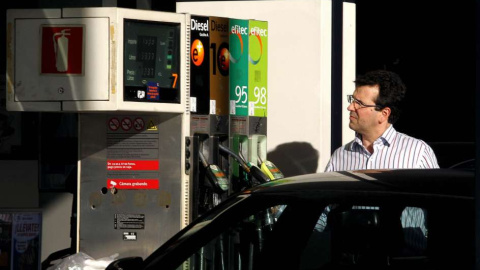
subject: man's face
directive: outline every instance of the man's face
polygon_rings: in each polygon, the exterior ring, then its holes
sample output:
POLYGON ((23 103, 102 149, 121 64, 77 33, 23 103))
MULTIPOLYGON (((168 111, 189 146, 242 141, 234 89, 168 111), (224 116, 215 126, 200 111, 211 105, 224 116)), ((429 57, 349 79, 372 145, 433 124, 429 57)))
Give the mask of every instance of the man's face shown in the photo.
POLYGON ((359 86, 354 90, 353 96, 356 101, 351 102, 347 108, 350 113, 349 121, 349 127, 353 130, 361 134, 364 134, 373 129, 377 127, 378 123, 378 118, 381 112, 376 111, 374 107, 365 107, 358 103, 362 103, 365 105, 376 105, 375 101, 379 94, 379 90, 378 86, 359 86))

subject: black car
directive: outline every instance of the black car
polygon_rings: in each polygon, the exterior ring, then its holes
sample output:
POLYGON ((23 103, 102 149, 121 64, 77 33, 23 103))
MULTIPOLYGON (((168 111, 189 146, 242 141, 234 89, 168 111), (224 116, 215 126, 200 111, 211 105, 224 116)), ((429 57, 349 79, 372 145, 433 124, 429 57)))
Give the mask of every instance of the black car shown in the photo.
POLYGON ((263 184, 235 195, 193 222, 144 260, 140 258, 126 258, 113 262, 107 269, 256 269, 474 269, 474 175, 472 171, 445 169, 423 170, 372 170, 323 173, 287 178, 263 184))

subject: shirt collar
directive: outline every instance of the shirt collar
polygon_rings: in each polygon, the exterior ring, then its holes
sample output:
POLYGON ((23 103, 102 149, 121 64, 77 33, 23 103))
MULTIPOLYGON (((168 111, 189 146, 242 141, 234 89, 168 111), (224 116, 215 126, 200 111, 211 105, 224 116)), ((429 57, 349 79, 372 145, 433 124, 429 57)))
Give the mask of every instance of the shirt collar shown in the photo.
POLYGON ((393 125, 389 125, 391 126, 384 132, 380 138, 384 141, 385 145, 390 146, 392 143, 395 137, 397 132, 394 128, 393 125))
MULTIPOLYGON (((376 141, 376 142, 380 141, 383 142, 384 145, 389 146, 390 146, 393 141, 395 137, 397 132, 394 128, 393 125, 390 125, 384 132, 376 141)), ((362 141, 361 134, 357 133, 355 133, 355 138, 353 142, 350 147, 350 150, 353 150, 354 144, 363 145, 362 141)))

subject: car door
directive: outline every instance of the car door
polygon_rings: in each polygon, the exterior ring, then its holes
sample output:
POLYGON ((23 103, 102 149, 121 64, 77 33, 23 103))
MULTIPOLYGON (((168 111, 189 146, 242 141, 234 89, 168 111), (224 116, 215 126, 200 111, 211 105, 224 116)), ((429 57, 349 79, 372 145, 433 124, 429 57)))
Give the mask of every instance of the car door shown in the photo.
POLYGON ((270 196, 266 195, 259 197, 253 195, 224 211, 216 209, 220 214, 213 216, 205 216, 200 221, 196 221, 198 228, 185 240, 170 250, 167 254, 162 254, 162 259, 149 258, 146 262, 146 269, 271 269, 278 266, 285 270, 287 265, 297 265, 301 254, 301 249, 296 249, 296 246, 304 246, 320 214, 321 209, 313 211, 308 208, 308 203, 293 196, 282 196, 278 194, 270 196))

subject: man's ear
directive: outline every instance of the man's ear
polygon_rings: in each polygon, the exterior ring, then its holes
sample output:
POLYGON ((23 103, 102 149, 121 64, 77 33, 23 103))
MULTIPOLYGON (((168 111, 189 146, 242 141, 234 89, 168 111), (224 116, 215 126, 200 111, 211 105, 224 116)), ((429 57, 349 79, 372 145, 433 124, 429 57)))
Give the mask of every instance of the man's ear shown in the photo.
POLYGON ((389 118, 391 113, 391 109, 388 107, 386 107, 381 110, 381 121, 384 122, 384 121, 388 122, 388 118, 389 118))

